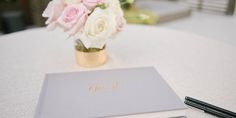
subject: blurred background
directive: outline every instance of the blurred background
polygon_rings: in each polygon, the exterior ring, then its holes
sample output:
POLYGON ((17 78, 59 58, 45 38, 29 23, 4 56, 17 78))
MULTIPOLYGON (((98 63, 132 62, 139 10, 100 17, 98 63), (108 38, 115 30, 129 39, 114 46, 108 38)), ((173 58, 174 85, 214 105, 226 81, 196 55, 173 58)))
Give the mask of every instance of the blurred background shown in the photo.
MULTIPOLYGON (((191 32, 199 34, 213 38, 217 38, 231 44, 236 44, 235 34, 234 31, 236 31, 236 18, 234 14, 235 10, 236 0, 136 0, 133 2, 129 2, 133 0, 120 0, 120 1, 125 12, 125 16, 128 22, 128 23, 137 24, 152 25, 170 28, 180 30, 191 32)), ((6 34, 33 28, 42 27, 46 25, 44 23, 46 19, 42 18, 42 13, 50 0, 0 0, 0 35, 6 34)))

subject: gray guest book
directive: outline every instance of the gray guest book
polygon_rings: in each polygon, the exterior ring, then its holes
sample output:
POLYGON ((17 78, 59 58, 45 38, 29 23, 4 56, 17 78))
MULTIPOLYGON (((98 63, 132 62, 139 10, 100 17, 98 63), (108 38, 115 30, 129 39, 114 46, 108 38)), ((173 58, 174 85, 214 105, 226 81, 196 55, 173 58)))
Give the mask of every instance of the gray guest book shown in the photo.
POLYGON ((162 78, 158 72, 152 67, 143 67, 139 68, 121 69, 92 71, 78 72, 67 73, 47 74, 44 83, 39 100, 37 109, 35 114, 35 118, 102 118, 106 117, 119 118, 155 118, 174 117, 178 117, 185 116, 185 112, 186 108, 184 104, 178 97, 174 92, 162 78))

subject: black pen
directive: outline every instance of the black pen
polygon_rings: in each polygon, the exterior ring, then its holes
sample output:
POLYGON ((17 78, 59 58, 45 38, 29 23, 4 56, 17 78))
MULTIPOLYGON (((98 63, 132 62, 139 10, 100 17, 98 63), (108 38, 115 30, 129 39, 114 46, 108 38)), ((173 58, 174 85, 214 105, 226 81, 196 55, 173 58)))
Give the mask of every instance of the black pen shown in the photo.
POLYGON ((191 101, 186 100, 185 103, 186 104, 195 108, 197 108, 204 111, 205 112, 213 115, 218 117, 225 118, 235 118, 235 117, 222 112, 216 110, 211 108, 206 107, 202 105, 195 103, 191 101))
POLYGON ((202 105, 209 108, 213 109, 217 111, 224 112, 222 113, 228 114, 232 116, 236 117, 236 113, 233 112, 222 108, 216 106, 202 101, 195 99, 187 96, 186 95, 185 100, 194 102, 195 103, 202 105))

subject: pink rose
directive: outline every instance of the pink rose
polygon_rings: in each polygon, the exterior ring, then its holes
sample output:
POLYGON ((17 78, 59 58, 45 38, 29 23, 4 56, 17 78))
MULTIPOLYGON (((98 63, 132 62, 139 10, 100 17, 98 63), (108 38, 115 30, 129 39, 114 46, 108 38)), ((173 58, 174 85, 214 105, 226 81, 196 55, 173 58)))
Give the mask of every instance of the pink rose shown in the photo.
POLYGON ((88 10, 83 4, 70 4, 72 5, 68 5, 64 10, 62 14, 58 19, 58 23, 63 27, 66 32, 67 30, 70 35, 74 35, 75 33, 79 32, 84 25, 87 19, 89 11, 88 10))
POLYGON ((64 0, 54 0, 50 2, 49 3, 47 7, 43 13, 42 16, 48 18, 46 22, 46 25, 47 23, 49 29, 54 29, 56 26, 56 22, 59 17, 64 9, 65 5, 64 0))
POLYGON ((89 9, 90 9, 90 10, 95 8, 96 6, 97 5, 105 3, 105 0, 83 0, 84 5, 89 9))
POLYGON ((125 21, 124 17, 117 17, 116 20, 117 24, 116 29, 117 27, 117 32, 118 32, 122 31, 126 23, 126 19, 125 21))

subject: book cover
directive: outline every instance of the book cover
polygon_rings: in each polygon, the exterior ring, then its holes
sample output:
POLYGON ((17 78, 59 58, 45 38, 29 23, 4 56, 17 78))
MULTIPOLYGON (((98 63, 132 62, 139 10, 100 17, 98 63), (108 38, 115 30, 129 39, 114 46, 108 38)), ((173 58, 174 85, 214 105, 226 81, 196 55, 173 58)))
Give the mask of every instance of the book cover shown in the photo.
POLYGON ((38 104, 38 107, 36 111, 35 118, 102 118, 106 117, 125 118, 142 118, 171 117, 175 117, 184 116, 186 107, 182 101, 178 97, 174 92, 162 78, 158 72, 152 67, 142 67, 140 68, 120 69, 95 71, 79 72, 66 73, 48 74, 46 76, 38 104))

